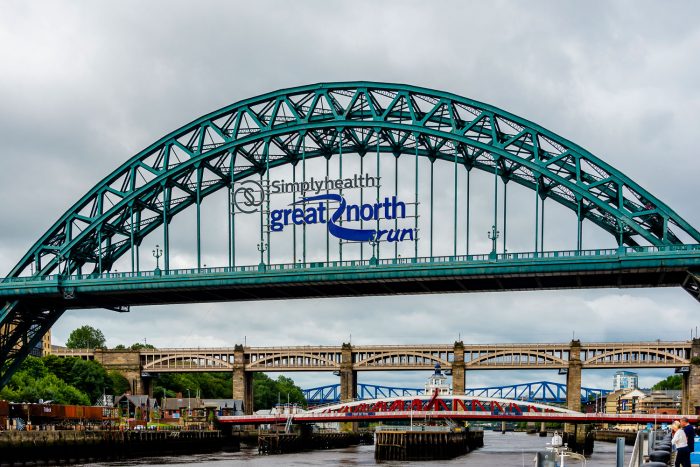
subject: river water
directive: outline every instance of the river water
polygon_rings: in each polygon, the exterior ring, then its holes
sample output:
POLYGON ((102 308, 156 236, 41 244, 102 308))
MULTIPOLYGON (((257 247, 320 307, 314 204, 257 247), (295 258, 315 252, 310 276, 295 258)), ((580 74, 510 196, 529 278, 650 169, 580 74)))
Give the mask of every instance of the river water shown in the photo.
MULTIPOLYGON (((89 464, 95 466, 117 466, 150 465, 175 467, 195 464, 199 467, 215 466, 220 467, 231 465, 238 466, 347 466, 376 465, 374 458, 374 446, 364 445, 341 449, 268 456, 259 456, 256 448, 242 447, 241 452, 192 455, 173 457, 152 457, 105 463, 89 464)), ((411 466, 464 465, 472 467, 505 467, 534 466, 533 460, 536 452, 544 449, 546 443, 552 438, 541 438, 536 435, 509 432, 504 434, 498 432, 486 431, 484 435, 484 447, 463 456, 447 461, 413 462, 404 463, 394 462, 381 462, 382 466, 394 466, 410 464, 411 466)), ((596 442, 594 452, 587 460, 586 467, 609 467, 615 465, 616 453, 615 443, 596 442)), ((626 446, 625 461, 629 460, 633 448, 626 446)), ((581 463, 571 461, 567 466, 581 466, 581 463)))

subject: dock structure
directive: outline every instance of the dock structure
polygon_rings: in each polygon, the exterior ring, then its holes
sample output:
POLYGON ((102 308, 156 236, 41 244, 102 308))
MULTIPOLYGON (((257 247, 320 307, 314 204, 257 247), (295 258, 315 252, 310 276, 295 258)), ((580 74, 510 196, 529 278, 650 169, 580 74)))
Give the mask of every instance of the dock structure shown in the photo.
POLYGON ((215 452, 224 449, 239 450, 238 440, 224 438, 219 431, 154 431, 148 430, 110 431, 106 430, 82 431, 59 430, 55 431, 14 431, 0 431, 0 466, 39 464, 49 465, 54 464, 87 463, 106 460, 114 460, 155 455, 182 454, 215 452))
POLYGON ((375 436, 375 460, 393 460, 404 461, 449 459, 457 457, 483 446, 483 431, 475 431, 467 429, 461 430, 453 430, 427 429, 436 427, 416 427, 415 431, 398 429, 376 431, 375 436))
POLYGON ((280 433, 274 432, 258 434, 258 453, 271 455, 322 449, 333 449, 347 447, 352 445, 365 444, 370 443, 372 438, 371 433, 345 432, 310 433, 306 430, 302 430, 298 433, 280 433))

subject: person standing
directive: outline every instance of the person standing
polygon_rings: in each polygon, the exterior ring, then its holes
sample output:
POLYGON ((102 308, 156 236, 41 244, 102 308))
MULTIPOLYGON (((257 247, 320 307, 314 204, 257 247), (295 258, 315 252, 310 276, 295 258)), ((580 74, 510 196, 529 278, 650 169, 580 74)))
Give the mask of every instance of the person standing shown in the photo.
POLYGON ((684 416, 681 419, 680 424, 685 434, 686 434, 689 451, 691 453, 695 452, 694 442, 695 434, 695 427, 689 423, 688 418, 684 416))
POLYGON ((672 444, 676 449, 676 457, 674 465, 676 467, 691 467, 690 460, 690 452, 688 446, 687 438, 685 433, 681 426, 679 421, 674 421, 671 427, 673 432, 672 444))

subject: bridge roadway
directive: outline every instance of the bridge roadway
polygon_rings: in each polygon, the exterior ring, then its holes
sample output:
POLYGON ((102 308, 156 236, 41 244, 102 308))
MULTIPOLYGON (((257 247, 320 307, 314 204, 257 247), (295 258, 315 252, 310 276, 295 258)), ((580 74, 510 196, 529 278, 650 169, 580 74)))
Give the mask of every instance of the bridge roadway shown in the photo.
POLYGON ((700 244, 681 245, 495 254, 318 262, 187 269, 161 271, 113 272, 87 274, 7 277, 0 284, 0 299, 9 302, 19 300, 31 309, 52 309, 105 308, 125 311, 133 305, 353 296, 492 291, 591 288, 602 287, 682 287, 697 299, 700 294, 700 278, 691 271, 700 271, 700 244))
POLYGON ((470 370, 501 370, 552 369, 567 374, 567 406, 576 408, 580 403, 582 369, 671 368, 683 374, 683 407, 685 413, 696 413, 700 408, 700 385, 689 383, 700 379, 700 338, 691 341, 669 342, 656 341, 650 342, 586 343, 575 340, 568 343, 484 344, 465 345, 462 341, 451 344, 416 345, 326 346, 251 347, 178 349, 146 349, 134 351, 54 349, 53 353, 59 356, 74 356, 99 361, 107 367, 122 371, 131 381, 134 393, 148 393, 148 376, 160 373, 187 372, 231 372, 233 376, 233 397, 248 402, 252 407, 252 373, 259 372, 332 371, 340 376, 341 400, 351 400, 357 398, 357 371, 433 370, 435 363, 453 374, 453 391, 457 394, 465 394, 465 373, 470 370))
MULTIPOLYGON (((513 413, 487 413, 479 411, 398 411, 394 412, 332 413, 305 413, 290 415, 258 415, 222 416, 218 417, 218 421, 225 424, 240 425, 285 424, 290 417, 293 424, 314 423, 377 421, 406 421, 410 419, 417 421, 424 419, 436 420, 443 419, 469 421, 495 421, 574 423, 602 423, 625 424, 670 423, 678 419, 679 415, 649 414, 618 414, 596 413, 580 413, 576 414, 545 412, 537 412, 517 414, 513 413)), ((691 423, 697 425, 698 418, 689 416, 691 423)))
MULTIPOLYGON (((546 404, 526 402, 517 400, 486 397, 458 395, 440 396, 436 395, 428 395, 385 398, 363 401, 354 401, 330 405, 313 409, 305 412, 285 414, 261 414, 217 417, 220 422, 230 424, 250 424, 285 423, 289 420, 293 423, 349 422, 372 421, 442 419, 480 421, 509 421, 583 423, 667 423, 677 419, 680 415, 648 414, 625 414, 587 413, 546 404)), ((689 415, 689 419, 697 423, 698 415, 689 415)))

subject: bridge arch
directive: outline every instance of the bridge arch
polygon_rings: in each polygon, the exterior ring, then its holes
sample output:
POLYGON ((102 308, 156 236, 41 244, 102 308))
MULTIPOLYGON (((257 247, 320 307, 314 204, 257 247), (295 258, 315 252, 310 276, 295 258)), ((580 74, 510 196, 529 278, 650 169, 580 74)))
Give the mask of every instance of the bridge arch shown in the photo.
MULTIPOLYGON (((459 400, 465 402, 477 401, 483 404, 488 404, 495 403, 505 407, 511 404, 521 404, 537 411, 567 414, 579 414, 581 413, 556 405, 552 405, 539 402, 525 402, 514 399, 509 399, 492 397, 459 395, 449 395, 438 398, 440 399, 454 401, 459 400)), ((397 401, 410 402, 416 400, 429 401, 435 397, 432 395, 413 395, 411 396, 404 396, 372 399, 360 400, 348 402, 343 402, 316 407, 308 411, 309 413, 351 412, 353 408, 370 406, 381 403, 390 404, 397 401)))
POLYGON ((597 354, 587 359, 582 362, 584 366, 591 365, 603 365, 607 363, 618 366, 628 363, 632 365, 647 360, 662 360, 666 362, 670 365, 686 365, 690 363, 688 359, 670 352, 652 348, 652 349, 627 350, 619 349, 597 354))
POLYGON ((297 164, 301 159, 336 156, 344 149, 362 154, 374 151, 390 155, 411 154, 458 163, 468 169, 477 168, 530 188, 580 214, 632 247, 641 241, 658 246, 682 243, 677 233, 682 232, 700 243, 700 233, 675 212, 628 177, 579 146, 531 122, 494 107, 452 94, 406 85, 360 82, 318 84, 282 90, 247 99, 206 115, 158 140, 119 167, 81 198, 30 248, 8 276, 24 275, 33 263, 38 276, 49 274, 59 268, 66 274, 90 266, 94 271, 109 270, 115 261, 163 223, 167 225, 177 214, 224 187, 284 164, 297 164))
POLYGON ((291 366, 305 367, 305 361, 310 361, 312 366, 321 365, 326 366, 330 369, 340 368, 340 364, 332 358, 322 356, 318 353, 308 352, 303 352, 299 353, 292 353, 278 354, 274 353, 252 361, 247 365, 247 369, 252 370, 258 370, 263 371, 278 368, 285 369, 291 366), (301 361, 301 364, 284 366, 281 362, 287 359, 297 361, 301 361))
MULTIPOLYGON (((224 368, 233 370, 233 365, 224 359, 214 357, 207 355, 195 355, 173 354, 151 361, 147 361, 143 366, 143 370, 156 372, 162 370, 176 369, 179 371, 190 366, 186 362, 199 361, 205 361, 211 369, 224 368), (170 366, 171 362, 174 366, 170 366)), ((198 371, 203 371, 200 364, 196 366, 198 371)))
MULTIPOLYGON (((683 244, 683 237, 700 243, 700 233, 660 200, 618 170, 577 145, 536 124, 495 107, 446 92, 399 84, 363 82, 345 82, 308 85, 276 91, 241 101, 201 117, 154 142, 109 174, 65 212, 20 259, 7 278, 44 278, 52 274, 95 273, 110 271, 117 260, 130 252, 133 269, 135 251, 147 236, 162 226, 165 270, 169 270, 169 223, 193 204, 198 210, 203 200, 218 191, 287 164, 296 165, 307 159, 338 157, 344 150, 362 155, 370 152, 395 157, 409 153, 432 161, 452 161, 468 171, 476 169, 534 190, 541 199, 550 199, 576 212, 579 225, 586 219, 613 235, 620 245, 670 246, 683 244)), ((64 311, 60 309, 40 309, 12 300, 1 309, 0 386, 5 383, 10 372, 64 311)))
MULTIPOLYGON (((547 353, 532 351, 519 351, 515 353, 511 350, 497 350, 471 360, 465 363, 465 367, 487 365, 492 361, 499 364, 503 363, 496 360, 502 357, 518 357, 522 356, 533 357, 539 360, 552 363, 553 365, 566 367, 568 365, 567 361, 563 359, 547 353)), ((517 365, 523 363, 527 364, 530 362, 522 362, 513 360, 513 365, 517 365)))
POLYGON ((399 359, 411 357, 427 361, 429 365, 439 364, 445 368, 450 368, 452 363, 447 360, 439 357, 431 353, 419 352, 406 349, 399 351, 393 351, 374 353, 363 359, 354 363, 357 369, 366 368, 370 368, 374 367, 381 368, 384 361, 395 359, 399 359))

